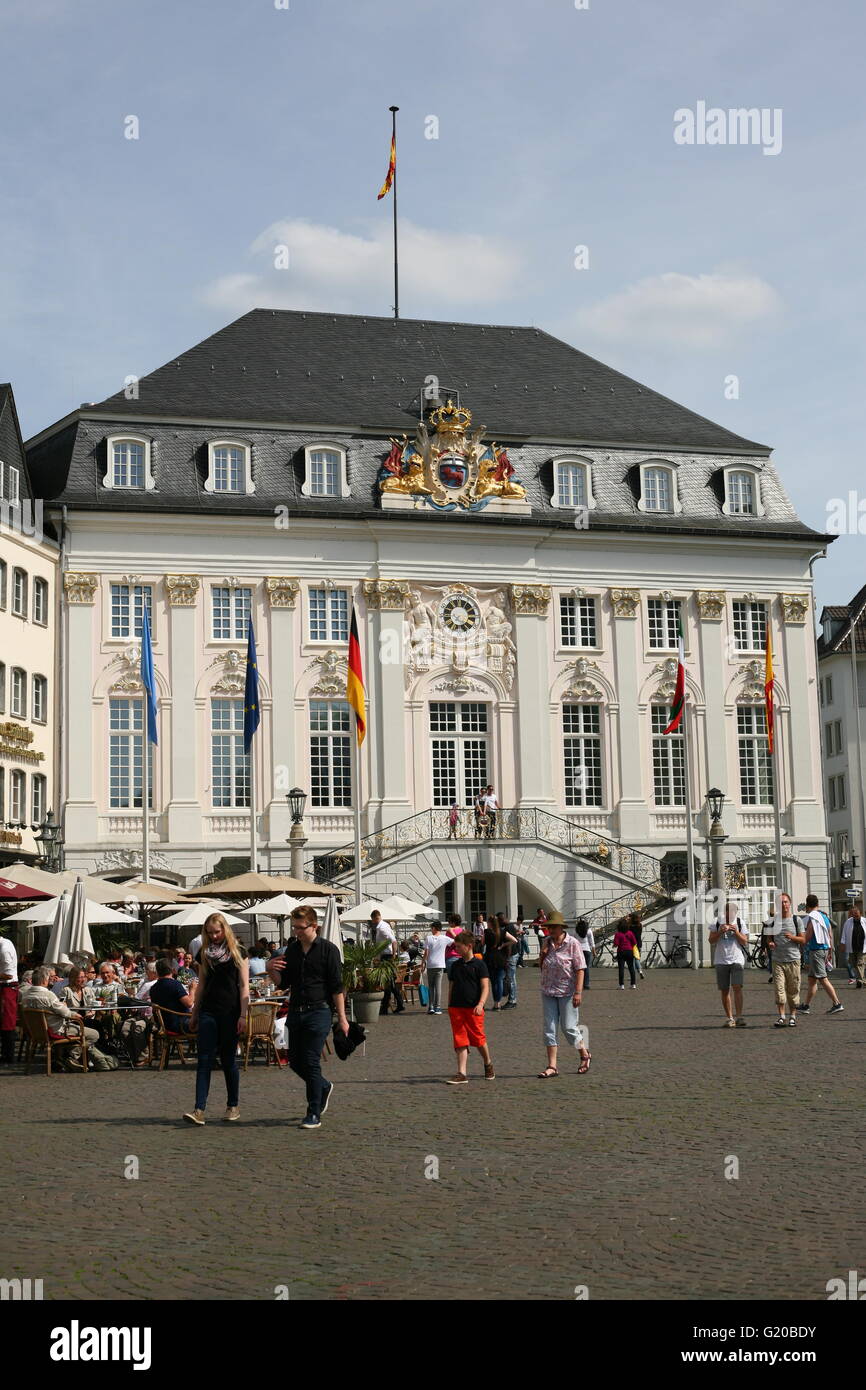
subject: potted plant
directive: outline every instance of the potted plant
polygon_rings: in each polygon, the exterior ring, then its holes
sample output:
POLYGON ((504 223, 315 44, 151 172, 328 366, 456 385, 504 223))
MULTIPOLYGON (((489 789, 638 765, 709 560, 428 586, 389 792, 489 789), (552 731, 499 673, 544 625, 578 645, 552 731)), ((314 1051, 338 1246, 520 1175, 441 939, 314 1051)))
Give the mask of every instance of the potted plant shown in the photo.
POLYGON ((392 959, 382 957, 383 943, 359 942, 346 942, 343 949, 343 981, 347 994, 351 996, 355 1018, 359 1023, 368 1024, 378 1019, 385 988, 396 977, 396 962, 392 959))

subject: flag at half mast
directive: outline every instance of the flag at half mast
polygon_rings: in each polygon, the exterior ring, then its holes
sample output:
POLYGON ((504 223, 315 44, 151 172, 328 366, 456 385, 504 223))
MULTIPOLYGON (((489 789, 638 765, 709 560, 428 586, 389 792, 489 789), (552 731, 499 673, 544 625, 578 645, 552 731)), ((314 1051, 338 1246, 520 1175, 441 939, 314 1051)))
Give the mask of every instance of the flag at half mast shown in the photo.
POLYGON ((663 731, 664 736, 678 731, 683 716, 685 701, 685 684, 684 645, 681 615, 678 611, 677 622, 678 635, 676 684, 671 707, 671 715, 669 723, 663 731))
POLYGON ((771 757, 774 751, 774 679, 770 623, 768 614, 766 625, 765 640, 765 679, 764 686, 766 722, 768 742, 768 751, 771 757))
POLYGON ((381 189, 377 196, 377 200, 381 200, 391 189, 394 179, 396 168, 396 137, 393 133, 391 143, 389 165, 385 180, 381 189))
POLYGON ((347 701, 355 714, 358 746, 363 742, 366 731, 366 716, 364 683, 356 611, 352 607, 349 641, 347 683, 347 701))

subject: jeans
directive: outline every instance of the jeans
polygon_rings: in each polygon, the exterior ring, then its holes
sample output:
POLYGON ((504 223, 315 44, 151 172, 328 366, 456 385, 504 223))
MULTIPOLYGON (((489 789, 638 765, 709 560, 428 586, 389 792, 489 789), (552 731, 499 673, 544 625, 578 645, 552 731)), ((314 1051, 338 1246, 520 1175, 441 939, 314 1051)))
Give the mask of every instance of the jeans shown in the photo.
POLYGON ((557 1046, 557 1031, 560 1027, 570 1045, 577 1047, 580 1041, 578 1026, 578 1011, 573 1003, 571 994, 561 997, 556 997, 542 994, 544 1025, 544 1041, 547 1046, 557 1046))
POLYGON ((441 988, 442 976, 444 972, 443 968, 432 968, 428 967, 427 972, 429 999, 429 1009, 437 1009, 441 1008, 441 988))
POLYGON ((491 990, 494 1003, 500 1003, 502 999, 504 988, 505 969, 502 967, 496 967, 488 964, 488 969, 491 981, 491 990))
POLYGON ((516 972, 518 961, 517 956, 513 955, 509 958, 507 970, 507 982, 509 999, 512 1004, 517 1004, 518 990, 516 976, 516 972))
POLYGON ((635 983, 635 960, 632 951, 618 951, 617 958, 619 984, 623 986, 624 978, 624 968, 627 963, 631 982, 633 986, 635 983))
POLYGON ((318 1008, 305 1011, 289 1010, 287 1017, 287 1027, 290 1067, 306 1083, 306 1097, 308 1113, 321 1115, 322 1092, 325 1081, 321 1071, 321 1056, 325 1042, 331 1030, 331 1008, 326 1004, 318 1008))
POLYGON ((198 1051, 195 1109, 205 1110, 209 1091, 212 1065, 217 1054, 225 1077, 228 1107, 237 1107, 239 1099, 239 1070, 237 1056, 239 1014, 212 1014, 204 1011, 199 1014, 197 1047, 198 1051))

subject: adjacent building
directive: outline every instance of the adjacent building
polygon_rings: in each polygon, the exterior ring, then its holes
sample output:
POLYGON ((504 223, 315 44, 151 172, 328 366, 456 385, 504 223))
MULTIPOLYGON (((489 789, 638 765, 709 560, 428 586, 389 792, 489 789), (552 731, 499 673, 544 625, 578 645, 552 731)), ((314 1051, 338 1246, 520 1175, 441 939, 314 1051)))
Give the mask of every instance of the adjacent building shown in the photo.
POLYGON ((858 890, 862 902, 866 833, 864 829, 862 777, 866 754, 866 585, 845 605, 826 606, 821 613, 821 635, 818 641, 820 718, 828 833, 830 838, 830 888, 834 912, 842 913, 858 890), (855 652, 852 664, 852 624, 854 629, 855 652))
POLYGON ((32 489, 11 385, 0 383, 0 866, 20 860, 34 863, 40 854, 33 827, 41 825, 57 803, 54 773, 56 733, 56 587, 59 553, 57 543, 46 535, 42 502, 32 489))
POLYGON ((68 864, 107 874, 140 867, 143 742, 139 647, 143 609, 151 613, 161 738, 151 753, 153 871, 184 886, 249 853, 249 764, 243 749, 244 648, 249 614, 257 637, 263 719, 253 747, 260 793, 257 830, 262 868, 289 868, 287 790, 306 791, 307 868, 334 876, 351 868, 352 800, 360 795, 368 889, 429 896, 463 912, 559 906, 568 912, 645 903, 684 866, 686 817, 690 815, 701 860, 708 828, 705 792, 721 788, 731 884, 773 887, 773 778, 763 706, 764 630, 772 628, 780 734, 778 766, 786 876, 796 898, 827 888, 811 564, 828 540, 799 521, 766 446, 735 435, 536 329, 256 310, 101 404, 80 408, 30 441, 27 456, 38 487, 65 516, 63 575, 65 828, 68 864), (368 732, 356 787, 344 684, 351 607, 359 616, 368 695, 368 732), (682 624, 694 759, 691 804, 686 805, 682 735, 666 735, 682 624), (479 788, 493 783, 501 808, 495 838, 478 840, 471 805, 479 788), (455 835, 449 839, 448 807, 461 808, 455 835))

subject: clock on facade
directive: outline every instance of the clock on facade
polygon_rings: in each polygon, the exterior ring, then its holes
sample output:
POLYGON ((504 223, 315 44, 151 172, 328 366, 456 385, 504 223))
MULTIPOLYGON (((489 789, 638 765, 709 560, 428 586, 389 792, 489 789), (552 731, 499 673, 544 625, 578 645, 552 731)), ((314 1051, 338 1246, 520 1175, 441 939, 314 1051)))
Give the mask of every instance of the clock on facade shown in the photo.
POLYGON ((456 635, 468 635, 480 625, 480 611, 476 603, 465 594, 447 596, 441 603, 439 609, 439 619, 445 628, 456 635))

